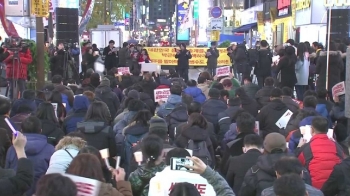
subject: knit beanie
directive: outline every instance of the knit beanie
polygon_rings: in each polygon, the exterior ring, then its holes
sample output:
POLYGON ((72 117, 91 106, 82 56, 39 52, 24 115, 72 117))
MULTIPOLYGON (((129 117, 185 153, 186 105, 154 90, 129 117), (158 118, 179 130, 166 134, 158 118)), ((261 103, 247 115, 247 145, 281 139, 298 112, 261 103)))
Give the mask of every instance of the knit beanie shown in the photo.
POLYGON ((168 132, 168 127, 166 121, 162 118, 158 117, 154 116, 156 117, 152 117, 149 122, 149 132, 151 135, 152 131, 159 130, 164 130, 164 132, 168 132))

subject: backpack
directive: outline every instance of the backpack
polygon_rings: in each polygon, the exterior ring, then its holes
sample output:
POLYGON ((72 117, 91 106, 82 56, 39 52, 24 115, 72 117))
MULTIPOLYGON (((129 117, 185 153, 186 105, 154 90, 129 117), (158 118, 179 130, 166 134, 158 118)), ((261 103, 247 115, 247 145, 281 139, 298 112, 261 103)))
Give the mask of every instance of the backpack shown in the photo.
POLYGON ((247 52, 249 65, 252 67, 254 67, 258 65, 259 59, 259 51, 256 49, 249 49, 247 52))
POLYGON ((144 138, 144 137, 147 133, 140 135, 129 135, 131 134, 125 135, 124 142, 124 163, 126 167, 125 166, 125 171, 127 175, 128 177, 130 173, 130 164, 132 156, 134 156, 133 153, 133 149, 132 151, 133 146, 134 146, 141 142, 142 138, 144 138))
POLYGON ((188 142, 187 150, 188 149, 189 149, 193 151, 193 156, 195 156, 202 160, 205 163, 210 166, 212 165, 213 161, 211 157, 210 153, 207 147, 207 145, 205 141, 193 141, 191 138, 188 142))
POLYGON ((266 64, 271 65, 272 63, 272 53, 270 52, 267 53, 267 55, 262 56, 262 52, 261 54, 259 50, 258 52, 258 56, 257 65, 259 68, 261 64, 266 64))

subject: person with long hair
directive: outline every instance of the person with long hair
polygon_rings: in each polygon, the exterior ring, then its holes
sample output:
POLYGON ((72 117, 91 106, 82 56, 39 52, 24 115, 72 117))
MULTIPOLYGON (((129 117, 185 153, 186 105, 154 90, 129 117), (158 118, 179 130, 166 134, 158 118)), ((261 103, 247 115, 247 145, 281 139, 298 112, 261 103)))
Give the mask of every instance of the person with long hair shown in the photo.
POLYGON ((297 76, 297 82, 295 85, 295 87, 297 95, 297 99, 300 101, 304 100, 303 99, 303 94, 304 94, 306 90, 308 85, 309 73, 310 64, 309 53, 305 44, 303 43, 299 43, 297 47, 297 60, 295 68, 296 78, 297 76))
POLYGON ((104 177, 100 160, 96 156, 92 154, 83 153, 75 157, 69 166, 66 173, 69 174, 92 179, 96 180, 101 182, 100 192, 99 192, 98 196, 132 196, 131 187, 129 182, 125 180, 125 171, 121 168, 111 171, 114 175, 117 186, 117 188, 113 188, 112 184, 106 183, 104 177))
POLYGON ((36 113, 36 117, 40 119, 42 127, 42 131, 41 134, 45 135, 48 139, 48 143, 54 146, 56 146, 58 143, 63 137, 65 135, 60 127, 59 123, 55 114, 54 108, 53 107, 51 103, 47 102, 44 102, 40 104, 36 113))
POLYGON ((76 196, 77 194, 77 189, 76 185, 69 177, 63 176, 60 174, 56 173, 54 174, 49 174, 41 177, 37 184, 35 196, 49 196, 47 195, 54 196, 76 196))
POLYGON ((138 169, 131 173, 129 179, 133 192, 133 196, 148 196, 150 180, 155 176, 157 172, 163 171, 166 165, 163 161, 162 153, 163 151, 163 140, 155 135, 150 135, 142 140, 141 146, 143 159, 147 160, 147 162, 139 167, 138 169))
POLYGON ((154 80, 151 74, 150 73, 146 73, 146 75, 145 73, 143 79, 140 83, 141 87, 143 88, 143 92, 146 93, 154 100, 154 91, 157 87, 158 86, 156 82, 154 80))
POLYGON ((281 57, 275 69, 278 74, 277 79, 278 79, 280 88, 287 87, 294 89, 294 87, 297 82, 297 80, 295 72, 295 65, 297 61, 297 57, 295 53, 295 48, 292 46, 287 46, 285 49, 285 56, 281 57))
MULTIPOLYGON (((212 142, 210 138, 210 134, 207 128, 208 124, 204 116, 199 113, 192 113, 189 117, 187 124, 182 127, 181 130, 176 130, 180 133, 177 133, 178 136, 175 141, 176 146, 183 148, 187 148, 190 140, 197 142, 205 142, 207 147, 208 152, 210 157, 199 157, 201 158, 205 158, 207 159, 206 164, 211 165, 209 166, 214 166, 215 164, 214 160, 215 160, 214 150, 212 142)), ((190 149, 193 150, 195 149, 190 149)))
POLYGON ((63 104, 61 93, 58 91, 53 91, 50 98, 49 97, 49 101, 52 105, 52 103, 57 104, 56 113, 57 118, 60 125, 63 123, 64 119, 65 118, 67 114, 65 106, 63 104))
POLYGON ((142 49, 141 51, 141 55, 140 53, 138 61, 139 63, 143 62, 146 63, 150 63, 151 61, 151 60, 148 53, 146 49, 142 49))
POLYGON ((88 144, 100 150, 108 148, 109 150, 111 165, 115 162, 112 158, 117 154, 116 148, 115 139, 114 140, 115 134, 111 126, 110 127, 111 117, 108 107, 104 102, 98 101, 94 101, 89 107, 87 113, 83 122, 77 123, 77 130, 81 132, 85 137, 88 144))

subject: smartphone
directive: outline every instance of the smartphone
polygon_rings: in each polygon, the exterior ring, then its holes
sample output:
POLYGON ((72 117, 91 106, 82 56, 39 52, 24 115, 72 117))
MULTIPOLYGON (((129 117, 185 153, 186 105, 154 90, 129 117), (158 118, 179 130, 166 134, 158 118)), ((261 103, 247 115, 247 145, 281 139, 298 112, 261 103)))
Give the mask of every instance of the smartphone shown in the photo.
POLYGON ((186 171, 191 170, 193 169, 189 169, 184 166, 185 165, 193 166, 194 165, 192 161, 191 160, 186 158, 182 158, 172 157, 170 162, 171 162, 170 168, 172 169, 170 170, 175 170, 186 171))

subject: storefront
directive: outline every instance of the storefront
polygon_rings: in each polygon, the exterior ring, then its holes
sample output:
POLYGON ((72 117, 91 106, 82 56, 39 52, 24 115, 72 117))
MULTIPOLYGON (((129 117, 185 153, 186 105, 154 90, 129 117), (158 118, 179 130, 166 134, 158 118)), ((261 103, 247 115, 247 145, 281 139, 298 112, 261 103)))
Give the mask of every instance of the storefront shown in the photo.
POLYGON ((241 26, 233 30, 234 33, 244 33, 245 35, 245 40, 248 46, 250 47, 255 46, 256 41, 260 41, 260 35, 257 30, 258 15, 258 11, 259 12, 263 11, 263 4, 261 4, 250 8, 243 11, 239 14, 240 25, 241 26))
POLYGON ((261 35, 261 39, 266 40, 270 46, 273 46, 274 44, 274 39, 273 41, 274 36, 273 31, 273 23, 276 18, 277 12, 277 8, 276 10, 277 4, 277 0, 273 1, 269 1, 264 3, 263 6, 263 28, 259 28, 259 32, 261 35))
POLYGON ((292 0, 278 0, 277 3, 277 8, 276 12, 271 14, 277 14, 273 16, 270 17, 276 17, 272 24, 272 29, 274 33, 274 45, 279 45, 284 43, 289 39, 294 39, 294 35, 295 33, 293 25, 294 21, 292 15, 292 0))
POLYGON ((326 40, 327 28, 327 11, 324 5, 323 1, 299 0, 298 0, 295 7, 295 25, 298 29, 299 27, 298 34, 299 39, 296 41, 303 42, 307 41, 311 43, 315 41, 325 44, 326 40))

